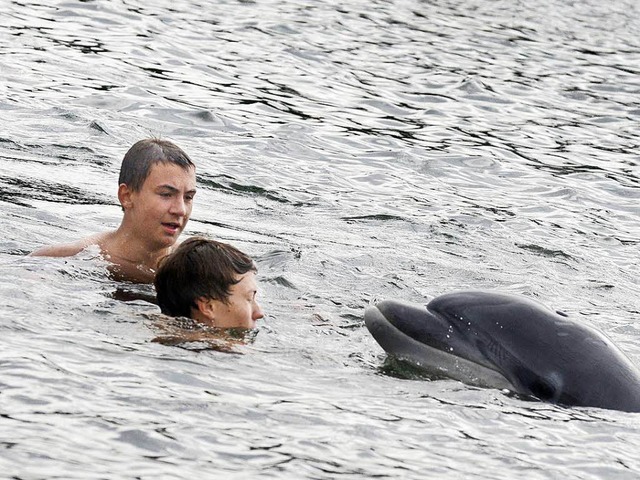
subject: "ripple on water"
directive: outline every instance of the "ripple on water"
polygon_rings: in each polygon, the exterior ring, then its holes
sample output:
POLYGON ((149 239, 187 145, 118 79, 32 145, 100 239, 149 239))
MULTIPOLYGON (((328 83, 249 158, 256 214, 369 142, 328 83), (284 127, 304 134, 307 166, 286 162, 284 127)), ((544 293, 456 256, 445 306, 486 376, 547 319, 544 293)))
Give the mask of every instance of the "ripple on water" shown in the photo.
POLYGON ((265 2, 159 2, 145 6, 121 2, 11 3, 0 28, 4 85, 0 102, 0 192, 6 231, 0 246, 0 294, 3 298, 0 394, 2 401, 2 469, 8 476, 84 478, 166 476, 180 478, 216 471, 230 477, 423 478, 426 472, 444 478, 524 475, 528 478, 630 478, 640 470, 636 455, 640 441, 635 416, 594 409, 567 409, 444 380, 436 381, 384 371, 385 356, 362 325, 363 308, 386 297, 421 302, 447 291, 466 288, 499 289, 528 295, 600 328, 638 360, 638 242, 637 65, 640 54, 638 5, 630 0, 566 2, 543 0, 533 8, 528 2, 443 1, 265 2), (203 345, 159 344, 158 311, 150 288, 112 282, 94 251, 73 259, 44 259, 23 256, 40 245, 73 239, 118 225, 117 170, 128 145, 150 134, 174 140, 197 162, 199 189, 187 234, 203 234, 233 243, 257 259, 261 282, 260 299, 267 314, 255 338, 232 355, 203 345))

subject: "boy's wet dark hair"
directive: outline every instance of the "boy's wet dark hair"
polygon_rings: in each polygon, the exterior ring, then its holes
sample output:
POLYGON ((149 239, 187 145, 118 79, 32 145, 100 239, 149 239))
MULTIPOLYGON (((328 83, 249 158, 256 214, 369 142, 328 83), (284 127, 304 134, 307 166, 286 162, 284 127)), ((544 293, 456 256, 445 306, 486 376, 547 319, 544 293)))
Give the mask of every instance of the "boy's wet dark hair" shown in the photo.
POLYGON ((119 180, 119 184, 126 184, 133 191, 140 191, 144 182, 148 176, 152 166, 158 163, 171 163, 179 166, 186 170, 195 166, 189 157, 180 147, 169 141, 156 138, 149 138, 137 142, 128 150, 123 159, 120 171, 119 180))
POLYGON ((182 243, 169 255, 163 258, 156 273, 155 282, 158 304, 162 312, 168 315, 190 317, 192 308, 197 308, 197 298, 206 298, 225 302, 230 294, 230 288, 238 282, 238 276, 257 269, 255 264, 251 258, 231 245, 200 237, 192 237, 182 243))

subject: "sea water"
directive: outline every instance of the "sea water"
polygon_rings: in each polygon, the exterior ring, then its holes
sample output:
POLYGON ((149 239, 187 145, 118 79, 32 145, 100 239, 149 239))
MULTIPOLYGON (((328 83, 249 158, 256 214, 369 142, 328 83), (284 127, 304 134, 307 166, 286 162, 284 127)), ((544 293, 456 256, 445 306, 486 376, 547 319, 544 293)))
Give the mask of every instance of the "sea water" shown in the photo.
POLYGON ((640 117, 640 6, 631 0, 593 1, 370 0, 334 1, 71 0, 46 2, 4 0, 0 12, 0 184, 3 235, 0 241, 0 477, 21 479, 188 478, 453 478, 626 479, 639 475, 640 421, 638 415, 592 408, 566 408, 446 380, 433 381, 387 366, 384 353, 365 329, 362 318, 365 307, 386 297, 421 303, 442 293, 462 289, 500 290, 529 296, 603 331, 640 366, 640 182, 638 128, 640 117), (25 256, 38 246, 71 240, 117 226, 122 215, 116 197, 119 164, 130 144, 151 135, 178 143, 197 164, 198 193, 185 236, 200 234, 232 243, 257 259, 264 317, 254 338, 232 355, 196 342, 162 343, 152 288, 109 281, 104 263, 92 249, 70 259, 25 256))

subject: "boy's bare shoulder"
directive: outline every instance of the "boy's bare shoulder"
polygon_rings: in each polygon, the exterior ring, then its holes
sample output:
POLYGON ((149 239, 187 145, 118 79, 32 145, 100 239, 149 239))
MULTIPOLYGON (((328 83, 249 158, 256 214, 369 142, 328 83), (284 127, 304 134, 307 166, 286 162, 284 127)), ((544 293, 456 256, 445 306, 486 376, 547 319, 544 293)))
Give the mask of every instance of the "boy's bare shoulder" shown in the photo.
POLYGON ((104 232, 89 236, 74 242, 41 247, 33 251, 28 255, 35 256, 62 257, 66 257, 75 255, 91 245, 99 245, 103 243, 105 239, 109 236, 110 232, 104 232))

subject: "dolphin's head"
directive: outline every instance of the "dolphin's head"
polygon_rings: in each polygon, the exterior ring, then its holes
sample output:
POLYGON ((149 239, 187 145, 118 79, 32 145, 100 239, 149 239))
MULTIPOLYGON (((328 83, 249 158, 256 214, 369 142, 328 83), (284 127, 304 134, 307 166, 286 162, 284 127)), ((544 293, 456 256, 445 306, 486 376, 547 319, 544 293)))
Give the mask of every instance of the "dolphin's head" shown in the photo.
POLYGON ((489 387, 514 389, 513 385, 489 362, 472 347, 466 336, 461 336, 447 319, 430 311, 427 307, 393 300, 386 300, 366 309, 364 317, 366 326, 374 338, 389 355, 417 366, 433 377, 449 377, 473 385, 489 387))
POLYGON ((593 406, 640 411, 640 371, 601 333, 524 297, 492 292, 456 292, 438 297, 425 306, 390 300, 383 301, 366 309, 364 317, 366 326, 374 338, 389 355, 415 365, 434 376, 453 378, 472 385, 504 389, 561 404, 593 406))

